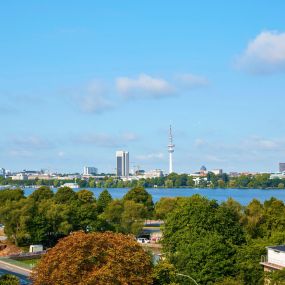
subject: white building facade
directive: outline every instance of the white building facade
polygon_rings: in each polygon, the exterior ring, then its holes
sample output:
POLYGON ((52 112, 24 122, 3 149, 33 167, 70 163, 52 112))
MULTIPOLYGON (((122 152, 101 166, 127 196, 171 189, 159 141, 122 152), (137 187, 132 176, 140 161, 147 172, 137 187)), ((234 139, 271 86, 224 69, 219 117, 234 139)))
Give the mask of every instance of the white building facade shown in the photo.
POLYGON ((261 265, 265 266, 264 267, 264 271, 268 271, 281 270, 285 268, 285 245, 281 245, 277 246, 271 246, 267 247, 267 256, 262 256, 261 261, 261 265))
POLYGON ((143 178, 158 178, 163 176, 163 171, 160 169, 154 169, 154 170, 144 173, 143 178))
POLYGON ((84 166, 83 173, 83 175, 88 176, 92 175, 96 175, 98 173, 98 169, 96 167, 84 166))

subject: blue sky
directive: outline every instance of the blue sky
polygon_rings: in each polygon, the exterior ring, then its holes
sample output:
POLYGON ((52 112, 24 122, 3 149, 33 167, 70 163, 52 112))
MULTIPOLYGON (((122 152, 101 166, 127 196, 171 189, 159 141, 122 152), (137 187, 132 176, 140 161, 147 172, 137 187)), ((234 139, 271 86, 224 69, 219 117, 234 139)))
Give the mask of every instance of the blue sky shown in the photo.
POLYGON ((203 163, 208 168, 222 168, 227 171, 277 171, 279 161, 285 161, 284 107, 285 103, 285 3, 281 0, 270 3, 266 1, 149 1, 20 1, 6 1, 0 4, 0 118, 2 122, 0 142, 0 166, 11 170, 34 169, 46 169, 65 172, 82 171, 84 165, 97 166, 100 172, 113 172, 115 167, 115 151, 120 149, 129 150, 131 165, 147 170, 159 168, 167 171, 167 161, 168 126, 172 123, 176 147, 174 155, 174 170, 178 172, 189 172, 199 169, 203 163))

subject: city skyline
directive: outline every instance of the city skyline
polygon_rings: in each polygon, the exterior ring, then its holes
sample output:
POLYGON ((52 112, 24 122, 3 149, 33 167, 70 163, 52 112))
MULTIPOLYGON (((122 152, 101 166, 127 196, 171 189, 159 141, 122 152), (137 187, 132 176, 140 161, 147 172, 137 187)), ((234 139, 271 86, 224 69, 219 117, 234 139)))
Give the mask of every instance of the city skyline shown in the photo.
POLYGON ((158 168, 167 171, 169 165, 167 148, 168 126, 172 125, 175 131, 175 171, 179 173, 196 171, 203 164, 209 169, 221 168, 227 171, 249 171, 270 172, 277 171, 279 162, 285 161, 285 137, 280 128, 285 122, 283 114, 285 80, 285 19, 283 15, 285 3, 280 0, 271 5, 255 0, 235 3, 206 1, 204 5, 191 1, 182 1, 178 4, 147 0, 141 3, 111 1, 99 3, 88 1, 83 4, 64 0, 41 3, 17 1, 1 4, 0 30, 2 38, 0 48, 0 115, 2 123, 0 143, 0 167, 17 171, 25 169, 50 169, 54 171, 75 172, 82 169, 82 165, 94 165, 105 172, 114 172, 114 152, 119 149, 126 149, 132 154, 130 162, 147 170, 158 168))

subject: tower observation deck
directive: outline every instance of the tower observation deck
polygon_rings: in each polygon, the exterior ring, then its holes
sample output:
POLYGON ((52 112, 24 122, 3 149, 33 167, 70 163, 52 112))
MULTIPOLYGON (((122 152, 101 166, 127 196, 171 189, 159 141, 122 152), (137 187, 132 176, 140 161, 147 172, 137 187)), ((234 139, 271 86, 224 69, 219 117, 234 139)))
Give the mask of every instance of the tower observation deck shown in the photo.
POLYGON ((174 146, 173 141, 172 130, 171 126, 170 124, 169 135, 169 142, 168 146, 169 158, 169 174, 173 172, 173 155, 175 144, 174 146))

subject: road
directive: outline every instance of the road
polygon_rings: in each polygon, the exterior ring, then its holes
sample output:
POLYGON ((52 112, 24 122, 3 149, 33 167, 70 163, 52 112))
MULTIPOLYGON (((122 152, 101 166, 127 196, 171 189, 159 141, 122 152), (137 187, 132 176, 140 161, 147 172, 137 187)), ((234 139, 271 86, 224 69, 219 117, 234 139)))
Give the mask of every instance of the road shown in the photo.
POLYGON ((32 271, 28 269, 22 268, 18 266, 10 264, 2 260, 0 260, 0 269, 2 269, 6 271, 8 271, 12 273, 18 274, 26 277, 30 276, 30 275, 32 271))
POLYGON ((23 285, 30 285, 31 283, 31 282, 28 278, 31 272, 30 270, 21 268, 17 266, 9 264, 0 260, 0 276, 4 274, 11 274, 17 276, 20 280, 20 284, 23 285))

